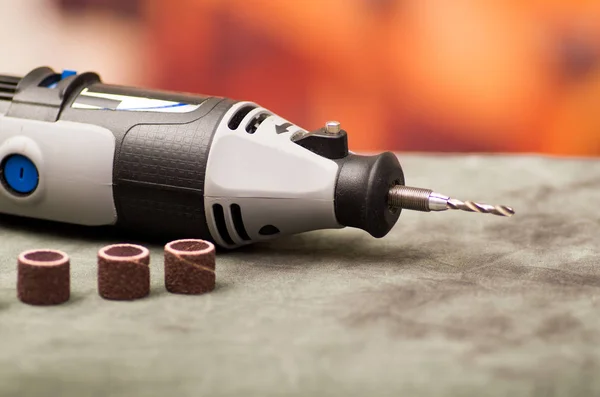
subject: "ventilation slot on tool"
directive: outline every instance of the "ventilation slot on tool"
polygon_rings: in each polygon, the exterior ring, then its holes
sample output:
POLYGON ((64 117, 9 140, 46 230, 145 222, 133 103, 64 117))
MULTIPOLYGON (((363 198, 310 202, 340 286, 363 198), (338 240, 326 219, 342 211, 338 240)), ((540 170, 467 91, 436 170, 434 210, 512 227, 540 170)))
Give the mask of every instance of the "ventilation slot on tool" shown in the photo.
POLYGON ((219 204, 213 204, 213 214, 214 218, 217 228, 218 233, 224 242, 229 245, 235 245, 235 243, 231 237, 227 229, 223 207, 219 204))
POLYGON ((255 109, 255 106, 244 106, 239 109, 233 116, 229 121, 228 126, 231 130, 235 130, 239 127, 241 123, 248 113, 254 109, 255 109))
POLYGON ((259 234, 261 235, 268 236, 276 235, 276 234, 280 233, 280 231, 276 226, 272 225, 265 225, 259 230, 259 234))
POLYGON ((254 134, 263 121, 270 116, 272 115, 264 113, 253 118, 250 122, 246 127, 246 131, 250 134, 254 134))
POLYGON ((237 204, 232 204, 230 207, 232 219, 237 233, 242 239, 246 241, 250 241, 251 239, 247 233, 244 225, 242 216, 241 207, 237 204))
POLYGON ((17 86, 21 79, 22 78, 11 76, 0 75, 0 100, 12 100, 16 92, 17 86))

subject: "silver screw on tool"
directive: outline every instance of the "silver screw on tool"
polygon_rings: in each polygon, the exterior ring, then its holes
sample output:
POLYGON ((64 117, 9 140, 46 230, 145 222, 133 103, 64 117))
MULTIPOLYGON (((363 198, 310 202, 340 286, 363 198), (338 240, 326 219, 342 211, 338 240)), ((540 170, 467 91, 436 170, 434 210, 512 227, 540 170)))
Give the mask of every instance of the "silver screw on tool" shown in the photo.
POLYGON ((340 122, 336 121, 327 121, 325 125, 325 129, 328 134, 336 135, 340 133, 341 129, 341 125, 340 122))

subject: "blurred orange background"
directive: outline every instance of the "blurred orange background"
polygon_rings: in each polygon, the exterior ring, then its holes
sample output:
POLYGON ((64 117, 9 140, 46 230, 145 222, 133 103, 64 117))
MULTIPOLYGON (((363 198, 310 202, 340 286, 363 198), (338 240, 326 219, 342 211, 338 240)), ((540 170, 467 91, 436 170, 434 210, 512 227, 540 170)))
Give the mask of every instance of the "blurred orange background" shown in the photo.
POLYGON ((134 79, 109 83, 134 83, 155 88, 210 94, 257 102, 306 129, 316 129, 329 119, 339 120, 350 135, 352 151, 533 152, 560 155, 600 156, 600 2, 579 0, 482 1, 472 0, 193 0, 164 1, 160 0, 55 0, 54 7, 71 21, 102 13, 107 35, 117 42, 130 40, 110 33, 120 26, 135 27, 135 56, 126 61, 136 70, 134 79))

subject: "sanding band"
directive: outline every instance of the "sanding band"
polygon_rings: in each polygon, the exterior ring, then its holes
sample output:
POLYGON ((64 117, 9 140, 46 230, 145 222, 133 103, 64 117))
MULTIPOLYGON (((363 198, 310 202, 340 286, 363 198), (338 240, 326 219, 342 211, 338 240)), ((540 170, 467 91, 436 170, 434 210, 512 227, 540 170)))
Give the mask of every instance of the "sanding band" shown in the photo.
POLYGON ((25 303, 33 305, 55 305, 63 303, 69 300, 70 296, 70 261, 68 255, 61 251, 46 249, 39 249, 22 252, 18 257, 18 268, 17 291, 18 298, 25 303))
POLYGON ((150 254, 148 249, 140 245, 128 244, 117 244, 104 247, 98 253, 98 291, 100 296, 106 299, 113 300, 130 300, 139 299, 147 296, 150 291, 150 254))
POLYGON ((170 293, 187 294, 202 294, 214 290, 216 281, 215 266, 215 248, 212 243, 204 240, 194 239, 184 239, 170 242, 164 247, 165 286, 170 293))

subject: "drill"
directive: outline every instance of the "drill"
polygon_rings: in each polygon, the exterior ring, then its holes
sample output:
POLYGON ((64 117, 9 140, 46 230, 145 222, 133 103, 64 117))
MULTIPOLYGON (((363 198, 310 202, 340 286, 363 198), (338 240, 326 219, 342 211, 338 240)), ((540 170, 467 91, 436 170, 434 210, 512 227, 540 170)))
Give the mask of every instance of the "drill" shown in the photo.
POLYGON ((281 236, 321 229, 352 227, 362 229, 377 238, 385 236, 397 221, 402 209, 428 212, 452 209, 506 216, 515 214, 510 207, 457 200, 428 189, 407 187, 401 165, 392 152, 365 157, 348 151, 348 133, 335 121, 327 122, 323 128, 309 132, 251 101, 239 101, 221 97, 176 93, 104 84, 96 72, 79 73, 68 70, 59 73, 48 67, 40 67, 21 77, 0 75, 0 213, 89 226, 113 225, 140 233, 174 237, 206 239, 228 249, 281 236))

